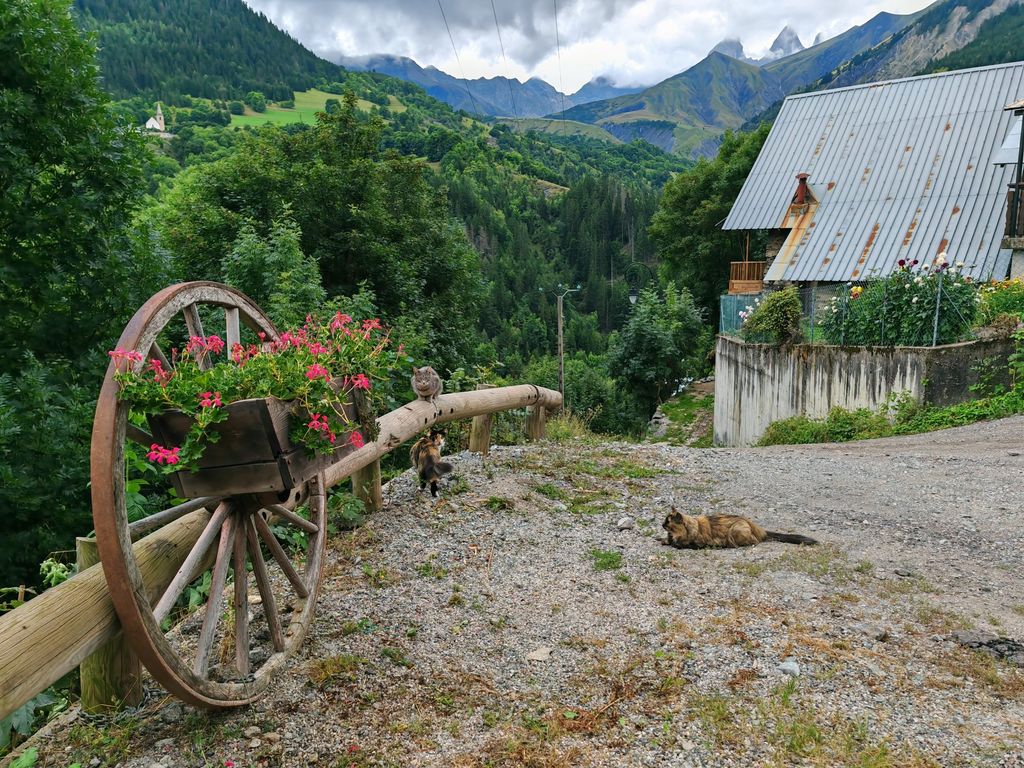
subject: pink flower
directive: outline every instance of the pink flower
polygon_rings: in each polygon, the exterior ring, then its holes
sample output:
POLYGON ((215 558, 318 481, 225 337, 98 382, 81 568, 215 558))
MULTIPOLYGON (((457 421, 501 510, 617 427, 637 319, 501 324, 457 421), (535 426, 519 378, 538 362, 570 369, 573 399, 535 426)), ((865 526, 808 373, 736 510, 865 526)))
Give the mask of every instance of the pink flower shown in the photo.
POLYGON ((235 762, 229 759, 224 761, 224 768, 235 768, 235 762))
POLYGON ((218 354, 224 350, 225 343, 218 335, 211 335, 206 337, 205 343, 207 350, 214 354, 218 354))
POLYGON ((206 391, 197 395, 197 399, 199 399, 201 407, 205 408, 218 407, 222 407, 221 394, 219 391, 215 392, 206 391))
POLYGON ((147 455, 148 459, 158 464, 176 465, 179 461, 179 455, 180 447, 175 447, 171 449, 163 447, 156 443, 153 443, 147 455))
POLYGON ((348 315, 337 311, 330 324, 331 331, 337 331, 351 323, 353 319, 348 315))
POLYGON ((153 374, 153 378, 154 382, 159 383, 162 387, 166 387, 167 383, 171 379, 173 374, 162 367, 162 362, 158 359, 155 358, 150 360, 150 368, 153 374))
POLYGON ((318 342, 310 342, 307 347, 310 353, 311 353, 315 356, 323 354, 329 354, 331 350, 327 347, 318 342))
POLYGON ((350 434, 348 442, 354 447, 358 449, 363 447, 365 443, 363 437, 360 432, 355 431, 350 434))
POLYGON ((363 321, 362 327, 364 331, 367 331, 377 329, 381 329, 382 327, 380 320, 377 317, 372 319, 368 319, 363 321))
POLYGON ((371 386, 371 382, 365 374, 360 373, 352 377, 350 381, 352 387, 358 389, 370 390, 371 386))
POLYGON ((313 364, 306 370, 306 377, 311 380, 314 380, 321 377, 329 381, 331 378, 329 371, 323 366, 319 364, 313 364))

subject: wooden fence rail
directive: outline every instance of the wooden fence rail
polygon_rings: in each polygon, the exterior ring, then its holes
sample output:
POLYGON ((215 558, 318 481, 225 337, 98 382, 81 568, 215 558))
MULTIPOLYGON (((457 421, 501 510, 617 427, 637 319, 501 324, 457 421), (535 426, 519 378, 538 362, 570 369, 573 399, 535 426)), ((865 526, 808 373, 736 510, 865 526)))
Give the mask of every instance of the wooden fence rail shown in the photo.
MULTIPOLYGON (((103 578, 102 563, 89 568, 0 618, 0 720, 79 665, 83 660, 119 633, 119 624, 103 578)), ((530 408, 529 425, 532 438, 543 436, 544 412, 562 407, 559 392, 527 384, 469 392, 439 395, 434 403, 417 400, 378 418, 379 437, 330 467, 325 473, 326 487, 333 487, 358 471, 377 463, 381 457, 429 426, 513 409, 530 408)), ((210 515, 204 508, 189 511, 134 543, 135 553, 146 584, 151 586, 150 599, 162 594, 202 532, 210 515)), ((369 472, 370 484, 381 482, 379 472, 369 472)), ((374 493, 363 481, 362 494, 374 493)))

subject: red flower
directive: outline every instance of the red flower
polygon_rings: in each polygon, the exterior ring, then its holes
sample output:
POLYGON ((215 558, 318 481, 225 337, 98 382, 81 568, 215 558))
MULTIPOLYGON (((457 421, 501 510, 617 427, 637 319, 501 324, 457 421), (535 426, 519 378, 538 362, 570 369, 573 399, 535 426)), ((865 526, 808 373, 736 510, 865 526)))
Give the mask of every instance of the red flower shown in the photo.
POLYGON ((201 407, 205 408, 218 407, 222 407, 221 394, 219 391, 215 392, 208 392, 199 393, 197 397, 200 401, 201 407))
POLYGON ((360 373, 351 378, 351 386, 354 388, 368 390, 371 388, 371 382, 365 374, 360 373))
POLYGON ((348 442, 354 447, 358 449, 363 447, 365 443, 363 437, 360 432, 356 431, 351 433, 348 442))
POLYGON ((321 377, 329 381, 331 378, 329 371, 324 366, 317 364, 313 364, 306 370, 306 377, 311 380, 314 380, 321 377))
POLYGON ((163 447, 156 443, 152 443, 150 451, 146 454, 149 460, 159 464, 176 465, 179 461, 179 454, 180 448, 176 447, 169 449, 163 447))
POLYGON ((352 319, 349 315, 339 312, 337 312, 331 322, 330 327, 332 331, 337 331, 351 323, 352 319))

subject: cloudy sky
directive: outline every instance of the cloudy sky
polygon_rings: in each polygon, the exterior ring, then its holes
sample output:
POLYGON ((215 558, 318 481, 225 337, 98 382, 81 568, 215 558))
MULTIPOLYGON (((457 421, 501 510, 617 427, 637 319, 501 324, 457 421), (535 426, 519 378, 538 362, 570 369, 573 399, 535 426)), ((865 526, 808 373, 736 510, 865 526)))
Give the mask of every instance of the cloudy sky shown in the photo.
POLYGON ((535 75, 570 93, 595 76, 607 74, 619 85, 652 84, 694 65, 720 38, 740 37, 749 56, 762 56, 785 23, 793 27, 807 46, 819 32, 828 38, 881 12, 908 13, 927 6, 926 0, 831 0, 815 3, 793 0, 720 0, 715 4, 693 0, 493 0, 506 57, 503 61, 491 0, 397 0, 245 0, 308 47, 327 59, 337 60, 339 56, 387 53, 411 57, 423 66, 433 65, 456 76, 472 77, 506 75, 524 80, 535 75), (451 29, 461 66, 456 60, 442 17, 441 7, 451 29), (555 5, 560 52, 556 46, 555 5))

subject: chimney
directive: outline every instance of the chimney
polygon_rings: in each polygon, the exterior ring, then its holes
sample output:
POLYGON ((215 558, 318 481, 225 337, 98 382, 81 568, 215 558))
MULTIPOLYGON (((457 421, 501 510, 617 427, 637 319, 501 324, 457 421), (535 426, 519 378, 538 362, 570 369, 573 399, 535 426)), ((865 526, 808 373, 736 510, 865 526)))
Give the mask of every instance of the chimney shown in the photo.
POLYGON ((810 174, 804 173, 800 173, 795 176, 798 181, 797 189, 792 199, 792 204, 797 205, 805 205, 808 201, 810 195, 807 180, 810 174))

